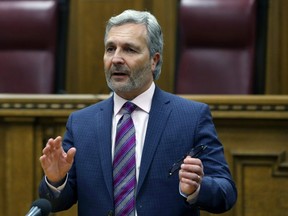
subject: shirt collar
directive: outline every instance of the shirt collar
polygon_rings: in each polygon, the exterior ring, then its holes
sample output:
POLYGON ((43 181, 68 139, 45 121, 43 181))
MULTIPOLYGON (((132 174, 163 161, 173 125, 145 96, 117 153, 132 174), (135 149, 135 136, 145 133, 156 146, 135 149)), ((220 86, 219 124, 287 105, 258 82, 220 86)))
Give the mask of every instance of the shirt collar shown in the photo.
MULTIPOLYGON (((139 95, 130 102, 134 103, 139 108, 146 112, 147 113, 149 113, 151 108, 152 100, 155 89, 155 84, 153 81, 151 85, 145 92, 139 95)), ((120 111, 122 107, 127 101, 128 100, 124 99, 119 96, 114 92, 113 96, 114 104, 114 116, 116 116, 120 111)))

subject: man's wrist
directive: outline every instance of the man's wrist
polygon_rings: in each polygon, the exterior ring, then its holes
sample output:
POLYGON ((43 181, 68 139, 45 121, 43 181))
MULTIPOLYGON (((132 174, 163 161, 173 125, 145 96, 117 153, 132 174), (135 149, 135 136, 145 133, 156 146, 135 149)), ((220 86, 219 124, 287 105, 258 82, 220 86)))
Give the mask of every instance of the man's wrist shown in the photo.
POLYGON ((191 204, 195 203, 198 197, 198 196, 200 189, 200 184, 199 186, 192 194, 188 195, 182 192, 180 188, 180 184, 179 187, 179 191, 181 195, 185 198, 186 198, 186 201, 190 204, 191 204))
POLYGON ((55 182, 50 181, 47 177, 46 175, 46 179, 47 183, 48 183, 52 186, 56 188, 60 187, 61 186, 66 182, 67 177, 68 173, 64 178, 59 181, 55 182))

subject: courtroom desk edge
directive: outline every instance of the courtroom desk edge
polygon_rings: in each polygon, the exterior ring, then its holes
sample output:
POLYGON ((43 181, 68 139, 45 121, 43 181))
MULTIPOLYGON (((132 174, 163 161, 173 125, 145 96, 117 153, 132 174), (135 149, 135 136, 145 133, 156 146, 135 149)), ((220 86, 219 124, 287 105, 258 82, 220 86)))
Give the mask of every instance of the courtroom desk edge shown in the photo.
MULTIPOLYGON (((222 118, 227 119, 232 118, 257 119, 261 118, 266 119, 288 119, 288 96, 270 95, 178 95, 189 100, 193 100, 203 102, 208 104, 212 112, 213 118, 222 118)), ((55 94, 0 94, 0 116, 14 115, 15 116, 66 116, 73 111, 86 107, 92 104, 96 103, 109 97, 109 94, 63 94, 59 95, 55 94)))

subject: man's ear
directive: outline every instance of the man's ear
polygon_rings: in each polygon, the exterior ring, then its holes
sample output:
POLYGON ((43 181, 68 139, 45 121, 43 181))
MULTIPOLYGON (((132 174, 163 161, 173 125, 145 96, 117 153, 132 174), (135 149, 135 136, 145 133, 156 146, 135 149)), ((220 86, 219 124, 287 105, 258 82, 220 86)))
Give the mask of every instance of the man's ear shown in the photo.
POLYGON ((153 57, 151 59, 151 70, 154 71, 155 71, 155 67, 156 69, 157 64, 160 60, 160 53, 155 53, 153 57))

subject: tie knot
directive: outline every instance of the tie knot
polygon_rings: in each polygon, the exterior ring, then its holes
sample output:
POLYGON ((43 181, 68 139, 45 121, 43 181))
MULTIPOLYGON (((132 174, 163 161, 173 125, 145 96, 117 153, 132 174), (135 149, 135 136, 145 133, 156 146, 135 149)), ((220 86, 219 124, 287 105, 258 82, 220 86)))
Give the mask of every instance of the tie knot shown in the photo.
POLYGON ((127 101, 123 106, 123 107, 126 112, 124 113, 129 113, 130 114, 135 110, 137 106, 133 103, 129 101, 127 101))

